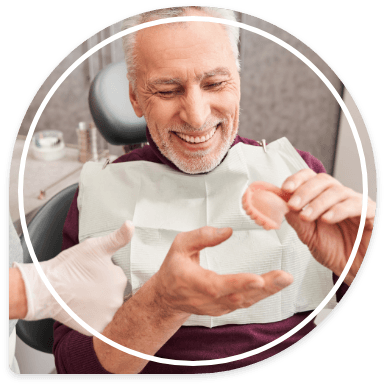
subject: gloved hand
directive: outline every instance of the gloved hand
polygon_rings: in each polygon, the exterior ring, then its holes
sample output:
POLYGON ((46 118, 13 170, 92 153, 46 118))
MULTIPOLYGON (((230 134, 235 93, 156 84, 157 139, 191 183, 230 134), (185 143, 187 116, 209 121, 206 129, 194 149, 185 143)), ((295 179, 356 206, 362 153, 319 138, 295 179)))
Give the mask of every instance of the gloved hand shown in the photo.
MULTIPOLYGON (((79 317, 97 331, 102 332, 106 326, 112 319, 119 307, 123 304, 124 292, 127 283, 127 279, 121 268, 113 264, 111 258, 113 254, 130 242, 134 231, 134 226, 130 221, 126 221, 118 230, 106 236, 88 239, 77 245, 62 252, 53 259, 40 263, 41 267, 52 285, 63 300, 79 317)), ((21 272, 25 284, 28 307, 28 311, 24 320, 38 320, 48 318, 52 318, 86 335, 92 335, 68 315, 57 302, 46 287, 33 264, 23 264, 13 263, 21 272)))

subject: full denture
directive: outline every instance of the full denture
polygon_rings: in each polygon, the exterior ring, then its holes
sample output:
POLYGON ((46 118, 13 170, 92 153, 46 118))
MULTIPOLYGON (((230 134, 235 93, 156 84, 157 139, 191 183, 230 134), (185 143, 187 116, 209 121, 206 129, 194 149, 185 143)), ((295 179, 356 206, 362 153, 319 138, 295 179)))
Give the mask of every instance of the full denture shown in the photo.
POLYGON ((243 195, 242 202, 243 207, 246 212, 258 225, 263 226, 265 230, 279 229, 284 217, 289 211, 287 203, 291 195, 286 193, 279 188, 269 183, 257 181, 251 184, 243 195))

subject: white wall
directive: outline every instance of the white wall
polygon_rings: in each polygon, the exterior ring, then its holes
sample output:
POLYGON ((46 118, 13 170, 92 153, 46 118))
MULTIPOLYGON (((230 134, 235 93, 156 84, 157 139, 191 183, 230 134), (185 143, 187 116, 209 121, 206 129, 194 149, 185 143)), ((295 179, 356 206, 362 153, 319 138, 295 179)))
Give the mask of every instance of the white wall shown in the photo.
MULTIPOLYGON (((349 187, 359 192, 362 192, 362 177, 359 156, 353 134, 346 118, 342 111, 340 119, 340 124, 334 170, 333 176, 337 179, 344 185, 349 187)), ((361 140, 366 162, 368 178, 368 187, 369 197, 375 201, 376 199, 376 173, 373 153, 368 133, 363 120, 355 103, 348 91, 345 88, 343 99, 352 117, 357 128, 358 133, 361 140)))

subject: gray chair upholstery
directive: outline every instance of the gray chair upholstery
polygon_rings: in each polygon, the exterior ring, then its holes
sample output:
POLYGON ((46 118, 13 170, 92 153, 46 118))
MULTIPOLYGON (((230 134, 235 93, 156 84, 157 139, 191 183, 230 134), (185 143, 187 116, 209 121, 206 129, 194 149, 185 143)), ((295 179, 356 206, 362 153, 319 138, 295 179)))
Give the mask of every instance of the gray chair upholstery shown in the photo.
MULTIPOLYGON (((39 261, 46 261, 58 255, 61 251, 63 226, 70 206, 73 200, 78 184, 73 184, 60 192, 52 198, 38 211, 36 215, 28 225, 28 233, 36 255, 39 261)), ((53 319, 46 319, 37 321, 29 321, 19 320, 16 326, 16 330, 17 334, 22 341, 34 349, 47 353, 52 353, 53 341, 53 319)), ((23 251, 23 259, 24 263, 33 263, 26 245, 23 234, 21 240, 23 251)))
POLYGON ((146 127, 146 123, 144 118, 138 118, 135 114, 129 98, 129 83, 126 77, 126 66, 124 61, 112 63, 97 74, 92 83, 89 93, 89 105, 91 114, 97 128, 106 141, 113 145, 120 145, 137 144, 147 142, 145 131, 146 127))

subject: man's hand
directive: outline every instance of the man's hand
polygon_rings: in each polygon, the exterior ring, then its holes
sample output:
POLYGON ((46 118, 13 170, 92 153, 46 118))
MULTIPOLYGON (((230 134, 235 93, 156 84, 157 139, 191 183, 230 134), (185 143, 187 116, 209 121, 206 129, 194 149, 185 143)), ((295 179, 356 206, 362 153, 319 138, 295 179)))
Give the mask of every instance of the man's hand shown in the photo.
MULTIPOLYGON (((88 239, 77 245, 62 252, 52 260, 39 263, 51 284, 66 304, 84 321, 99 332, 103 331, 123 302, 124 290, 127 283, 126 277, 121 268, 113 264, 111 258, 113 254, 130 242, 133 234, 134 228, 130 221, 126 221, 119 230, 103 237, 88 239)), ((35 320, 47 318, 52 318, 86 335, 92 335, 68 315, 56 301, 45 286, 33 264, 15 264, 22 274, 26 290, 28 310, 25 320, 35 320)))
MULTIPOLYGON (((199 251, 207 247, 213 247, 227 240, 232 234, 232 228, 219 229, 211 227, 204 227, 193 231, 180 233, 176 236, 160 269, 129 299, 121 307, 103 332, 106 337, 129 348, 152 356, 171 338, 191 314, 196 314, 216 316, 225 314, 240 308, 248 307, 261 300, 276 293, 292 283, 293 279, 291 275, 283 271, 273 271, 260 276, 248 273, 229 275, 219 275, 214 272, 203 269, 199 264, 199 251)), ((139 373, 148 361, 129 355, 111 347, 94 336, 93 343, 97 357, 104 368, 113 373, 139 373)))
POLYGON ((293 279, 291 275, 283 271, 271 271, 260 276, 255 274, 247 273, 224 275, 219 275, 212 271, 202 268, 199 263, 199 252, 206 247, 213 247, 227 240, 232 234, 232 228, 224 228, 220 229, 207 226, 190 232, 184 232, 177 235, 160 269, 154 277, 159 298, 158 302, 168 312, 175 313, 219 316, 233 311, 240 308, 246 308, 267 297, 276 293, 292 283, 293 279))
MULTIPOLYGON (((294 228, 302 242, 307 245, 316 260, 339 276, 344 269, 349 258, 356 239, 359 226, 362 207, 362 195, 344 186, 334 178, 324 173, 317 174, 310 169, 305 169, 296 173, 285 180, 281 188, 286 192, 293 194, 287 204, 291 210, 286 216, 288 223, 294 228)), ((361 265, 369 243, 373 227, 376 206, 374 201, 368 198, 368 203, 365 226, 360 245, 354 261, 345 279, 346 284, 350 285, 361 265)))

